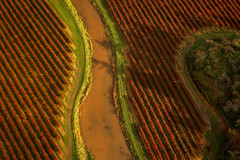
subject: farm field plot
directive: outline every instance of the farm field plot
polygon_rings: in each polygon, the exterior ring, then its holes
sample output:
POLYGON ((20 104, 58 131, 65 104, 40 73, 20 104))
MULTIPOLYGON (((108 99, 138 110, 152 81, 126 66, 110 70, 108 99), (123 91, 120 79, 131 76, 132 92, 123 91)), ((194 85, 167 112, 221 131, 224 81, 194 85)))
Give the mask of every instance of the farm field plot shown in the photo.
POLYGON ((51 159, 82 160, 128 160, 132 159, 151 160, 240 160, 240 75, 240 35, 240 0, 39 0, 0 0, 0 156, 0 160, 51 159))
POLYGON ((217 32, 225 28, 232 30, 236 30, 240 29, 240 16, 238 10, 240 6, 239 1, 211 0, 212 1, 204 0, 200 1, 194 0, 143 0, 139 1, 135 0, 93 0, 109 28, 110 35, 115 46, 116 55, 115 56, 117 83, 117 101, 120 106, 123 129, 127 135, 133 153, 137 159, 203 159, 207 153, 211 152, 211 148, 207 150, 208 141, 205 136, 213 129, 212 121, 208 115, 208 110, 201 96, 196 97, 199 93, 192 95, 194 91, 190 91, 179 72, 181 56, 179 50, 179 46, 189 37, 213 32, 217 32), (123 36, 124 42, 119 42, 116 32, 123 36), (113 25, 113 21, 117 24, 117 28, 113 25), (141 140, 141 144, 138 143, 139 136, 141 140))
MULTIPOLYGON (((6 1, 4 0, 0 2, 0 65, 0 151, 0 159, 65 159, 66 144, 70 144, 68 156, 72 158, 72 144, 70 142, 72 138, 71 125, 72 109, 74 102, 75 96, 78 92, 79 86, 84 83, 87 87, 86 82, 89 78, 85 75, 85 80, 82 79, 84 71, 83 65, 90 63, 84 58, 84 52, 90 46, 83 46, 85 42, 83 42, 80 29, 75 23, 76 19, 67 11, 61 10, 66 15, 60 18, 58 14, 47 0, 33 1, 18 0, 6 1), (70 138, 66 137, 66 134, 70 135, 70 138), (74 76, 76 72, 79 76, 74 76), (64 22, 61 18, 64 17, 64 22), (74 86, 74 91, 71 87, 74 86)), ((59 3, 66 6, 68 4, 63 1, 55 1, 54 7, 59 7, 59 3)))

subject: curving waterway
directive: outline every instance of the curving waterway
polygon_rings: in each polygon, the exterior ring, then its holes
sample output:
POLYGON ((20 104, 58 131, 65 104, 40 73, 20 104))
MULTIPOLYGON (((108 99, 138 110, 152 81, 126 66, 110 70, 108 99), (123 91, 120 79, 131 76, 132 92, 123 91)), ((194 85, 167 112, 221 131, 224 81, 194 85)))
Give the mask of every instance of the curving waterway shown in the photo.
POLYGON ((97 11, 94 7, 89 0, 71 0, 73 5, 76 9, 83 22, 84 26, 86 27, 91 39, 93 46, 93 66, 92 70, 93 74, 93 83, 90 91, 86 99, 83 104, 81 112, 81 131, 86 144, 87 148, 91 150, 96 160, 126 160, 131 159, 131 155, 129 151, 120 126, 119 120, 115 112, 115 107, 113 101, 112 95, 113 89, 113 82, 112 61, 111 57, 112 53, 111 45, 110 41, 107 36, 106 30, 102 21, 97 11))

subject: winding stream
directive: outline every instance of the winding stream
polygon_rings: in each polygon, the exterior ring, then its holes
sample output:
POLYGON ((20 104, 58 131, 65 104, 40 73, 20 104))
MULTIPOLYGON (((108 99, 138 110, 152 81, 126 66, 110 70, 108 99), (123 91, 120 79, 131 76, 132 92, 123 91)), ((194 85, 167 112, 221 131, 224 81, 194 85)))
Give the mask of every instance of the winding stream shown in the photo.
POLYGON ((115 113, 115 108, 112 97, 113 81, 112 63, 111 56, 112 52, 110 40, 108 39, 105 27, 97 11, 94 7, 89 0, 71 0, 73 5, 76 9, 84 24, 91 38, 93 46, 93 83, 89 94, 83 104, 81 114, 81 131, 87 147, 91 150, 96 160, 122 160, 131 159, 131 155, 129 151, 120 126, 119 120, 115 113))

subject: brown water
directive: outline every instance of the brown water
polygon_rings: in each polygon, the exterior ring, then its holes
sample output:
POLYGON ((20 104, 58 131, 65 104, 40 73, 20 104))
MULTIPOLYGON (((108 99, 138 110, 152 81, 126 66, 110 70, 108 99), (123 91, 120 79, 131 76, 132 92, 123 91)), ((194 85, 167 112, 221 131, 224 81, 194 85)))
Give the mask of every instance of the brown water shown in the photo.
POLYGON ((131 159, 131 156, 124 139, 123 134, 120 127, 119 120, 115 113, 115 107, 113 101, 112 95, 113 87, 113 77, 111 59, 112 52, 111 48, 111 44, 107 36, 105 28, 97 11, 94 7, 89 0, 71 0, 73 4, 81 18, 91 38, 93 46, 93 70, 92 68, 93 76, 93 84, 89 93, 82 107, 81 116, 81 131, 87 147, 91 150, 96 160, 122 160, 131 159))

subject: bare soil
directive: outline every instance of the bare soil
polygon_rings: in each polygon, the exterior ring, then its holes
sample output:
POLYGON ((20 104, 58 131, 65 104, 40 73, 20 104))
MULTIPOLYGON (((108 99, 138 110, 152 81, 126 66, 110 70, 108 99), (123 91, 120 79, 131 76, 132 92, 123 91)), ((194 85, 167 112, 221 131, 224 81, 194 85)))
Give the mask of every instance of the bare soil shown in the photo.
POLYGON ((130 159, 130 154, 120 126, 119 119, 117 118, 116 111, 113 100, 113 76, 111 60, 112 50, 110 41, 107 36, 106 30, 100 17, 97 11, 94 7, 89 0, 71 0, 73 5, 76 9, 84 24, 91 38, 93 46, 93 82, 91 89, 86 99, 83 104, 81 112, 81 118, 80 122, 81 127, 82 135, 85 141, 87 148, 89 148, 93 154, 96 160, 123 160, 130 159))

